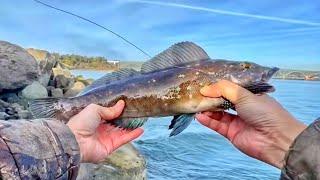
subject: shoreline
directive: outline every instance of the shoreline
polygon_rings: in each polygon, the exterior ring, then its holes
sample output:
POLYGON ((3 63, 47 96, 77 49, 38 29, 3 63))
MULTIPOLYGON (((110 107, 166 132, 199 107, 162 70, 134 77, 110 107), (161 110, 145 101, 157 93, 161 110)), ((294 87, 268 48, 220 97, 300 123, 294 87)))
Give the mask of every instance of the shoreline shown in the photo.
POLYGON ((86 71, 101 72, 113 72, 117 70, 108 70, 94 69, 86 69, 80 68, 82 69, 70 69, 70 71, 75 71, 73 70, 80 71, 86 71))
MULTIPOLYGON (((72 71, 80 71, 95 72, 101 72, 99 73, 103 72, 110 73, 116 71, 116 69, 114 70, 106 70, 87 68, 89 69, 80 68, 82 69, 69 69, 72 71)), ((284 80, 291 80, 306 81, 320 81, 320 79, 309 79, 293 78, 286 78, 274 77, 271 79, 284 80)))

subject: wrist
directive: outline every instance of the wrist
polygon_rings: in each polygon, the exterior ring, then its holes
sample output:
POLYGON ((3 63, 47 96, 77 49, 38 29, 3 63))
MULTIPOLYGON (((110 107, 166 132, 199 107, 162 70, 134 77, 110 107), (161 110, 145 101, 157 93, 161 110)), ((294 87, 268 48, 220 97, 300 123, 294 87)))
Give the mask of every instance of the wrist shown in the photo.
POLYGON ((283 128, 276 133, 274 133, 273 142, 272 140, 271 150, 268 154, 266 158, 267 158, 267 163, 271 165, 280 169, 282 169, 283 166, 285 162, 285 157, 290 147, 299 134, 304 130, 307 126, 300 122, 294 119, 295 120, 291 123, 287 124, 286 128, 283 128))
POLYGON ((80 162, 83 162, 83 155, 82 151, 81 144, 82 143, 80 139, 81 139, 81 138, 78 133, 77 134, 72 125, 73 124, 68 123, 66 124, 74 136, 78 145, 80 153, 80 162))

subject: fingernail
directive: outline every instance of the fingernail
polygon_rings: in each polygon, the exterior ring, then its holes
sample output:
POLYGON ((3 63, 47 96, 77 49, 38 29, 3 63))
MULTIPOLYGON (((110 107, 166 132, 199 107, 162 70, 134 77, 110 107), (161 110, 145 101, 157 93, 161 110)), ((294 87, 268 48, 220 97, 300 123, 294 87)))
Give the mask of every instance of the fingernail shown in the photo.
POLYGON ((120 106, 124 106, 125 105, 125 101, 124 100, 120 100, 115 104, 119 106, 120 104, 120 106))

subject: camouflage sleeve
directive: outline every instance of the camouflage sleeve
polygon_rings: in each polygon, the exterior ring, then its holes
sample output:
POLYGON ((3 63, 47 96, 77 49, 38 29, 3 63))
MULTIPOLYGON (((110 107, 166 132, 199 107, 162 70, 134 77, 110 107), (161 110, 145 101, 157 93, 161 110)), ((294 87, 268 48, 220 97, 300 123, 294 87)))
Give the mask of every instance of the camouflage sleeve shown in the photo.
POLYGON ((310 179, 320 179, 320 118, 319 118, 314 122, 298 136, 291 146, 287 154, 285 161, 285 165, 281 173, 281 180, 293 180, 297 179, 301 180, 310 179))
POLYGON ((80 161, 80 154, 78 145, 74 136, 68 127, 64 124, 60 122, 48 119, 41 119, 29 121, 25 120, 5 121, 0 121, 0 179, 76 179, 80 161))

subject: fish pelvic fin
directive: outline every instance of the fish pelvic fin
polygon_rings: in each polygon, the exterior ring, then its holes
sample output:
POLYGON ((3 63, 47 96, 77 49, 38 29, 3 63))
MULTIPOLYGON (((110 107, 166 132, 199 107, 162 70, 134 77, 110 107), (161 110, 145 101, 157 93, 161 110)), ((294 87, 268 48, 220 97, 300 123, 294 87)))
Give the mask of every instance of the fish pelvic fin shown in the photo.
POLYGON ((28 104, 29 111, 30 111, 33 117, 38 118, 54 118, 59 111, 61 111, 56 107, 58 107, 58 103, 61 98, 43 98, 41 99, 37 99, 29 101, 28 104))
POLYGON ((196 114, 184 114, 182 115, 178 115, 173 118, 169 127, 169 129, 173 129, 172 130, 169 136, 175 136, 177 135, 187 128, 194 119, 194 115, 196 114))
POLYGON ((117 127, 123 128, 126 129, 135 129, 144 125, 144 124, 147 120, 149 118, 145 117, 140 117, 142 118, 119 118, 115 120, 110 122, 113 125, 117 127))
POLYGON ((275 88, 271 85, 265 82, 255 82, 257 83, 248 84, 250 85, 245 85, 244 88, 255 94, 259 94, 270 93, 275 91, 275 88))

